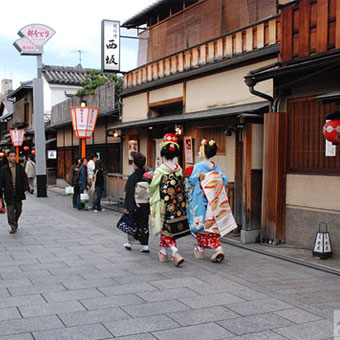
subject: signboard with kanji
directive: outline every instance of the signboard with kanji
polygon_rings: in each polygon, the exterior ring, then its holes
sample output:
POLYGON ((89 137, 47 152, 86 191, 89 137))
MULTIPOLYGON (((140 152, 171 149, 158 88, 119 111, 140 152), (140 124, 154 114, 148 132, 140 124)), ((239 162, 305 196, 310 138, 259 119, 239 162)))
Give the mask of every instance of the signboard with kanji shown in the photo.
POLYGON ((18 147, 22 146, 24 139, 25 130, 23 129, 13 129, 15 130, 10 130, 10 133, 12 144, 14 147, 18 147))
POLYGON ((102 70, 106 72, 120 72, 120 22, 118 21, 106 20, 102 20, 102 39, 101 58, 102 70))
POLYGON ((41 54, 41 50, 37 47, 29 40, 26 38, 21 38, 17 40, 16 40, 13 45, 18 50, 21 55, 37 55, 41 54))
POLYGON ((98 108, 90 107, 86 107, 76 106, 71 108, 71 116, 73 128, 75 134, 77 138, 90 138, 92 135, 95 128, 97 118, 99 110, 98 108))
POLYGON ((39 48, 42 48, 45 43, 56 33, 53 29, 48 26, 40 24, 31 24, 22 28, 18 33, 19 36, 24 37, 31 41, 32 44, 39 48))

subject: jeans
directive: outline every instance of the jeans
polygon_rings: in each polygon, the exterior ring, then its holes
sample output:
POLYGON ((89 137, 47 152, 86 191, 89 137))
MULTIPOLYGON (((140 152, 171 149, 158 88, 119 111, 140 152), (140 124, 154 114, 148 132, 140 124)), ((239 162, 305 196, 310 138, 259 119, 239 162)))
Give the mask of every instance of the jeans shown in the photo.
POLYGON ((81 203, 80 199, 80 195, 82 192, 83 194, 86 187, 86 185, 84 184, 79 184, 79 189, 80 189, 79 193, 80 192, 77 199, 77 206, 78 210, 81 210, 85 208, 85 204, 83 203, 81 203))
POLYGON ((101 200, 103 192, 103 188, 96 186, 95 189, 95 198, 92 205, 92 210, 98 210, 98 211, 102 210, 101 205, 101 200))

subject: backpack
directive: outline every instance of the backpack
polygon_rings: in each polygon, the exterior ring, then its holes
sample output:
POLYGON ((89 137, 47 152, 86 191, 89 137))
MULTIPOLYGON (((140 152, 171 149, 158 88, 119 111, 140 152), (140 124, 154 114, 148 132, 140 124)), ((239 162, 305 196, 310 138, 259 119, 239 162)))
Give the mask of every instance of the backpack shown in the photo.
POLYGON ((149 203, 150 196, 148 186, 148 182, 146 181, 139 181, 141 182, 137 182, 135 186, 135 196, 134 196, 137 207, 141 206, 139 205, 149 203))

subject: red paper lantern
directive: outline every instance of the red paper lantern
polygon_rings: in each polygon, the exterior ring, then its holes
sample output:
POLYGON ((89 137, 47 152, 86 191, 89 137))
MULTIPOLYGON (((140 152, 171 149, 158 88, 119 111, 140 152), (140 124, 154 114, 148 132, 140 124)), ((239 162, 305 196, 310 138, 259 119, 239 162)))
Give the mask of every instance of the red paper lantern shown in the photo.
POLYGON ((336 120, 331 120, 327 122, 326 123, 324 126, 323 131, 325 138, 330 142, 334 144, 340 144, 340 119, 334 119, 336 120))
POLYGON ((24 151, 27 151, 25 152, 29 151, 29 145, 28 147, 27 145, 23 147, 24 151))
POLYGON ((32 154, 34 157, 36 153, 35 149, 32 149, 32 154))

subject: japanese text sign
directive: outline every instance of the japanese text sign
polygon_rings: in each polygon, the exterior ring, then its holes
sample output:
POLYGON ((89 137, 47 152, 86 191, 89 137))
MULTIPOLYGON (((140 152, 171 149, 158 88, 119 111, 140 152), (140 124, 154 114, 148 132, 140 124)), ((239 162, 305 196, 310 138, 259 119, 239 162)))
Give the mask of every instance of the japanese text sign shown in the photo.
POLYGON ((10 133, 12 144, 14 147, 18 147, 22 146, 24 139, 25 130, 21 129, 20 130, 16 129, 12 130, 10 130, 10 133))
POLYGON ((94 131, 99 110, 98 108, 90 107, 86 107, 76 106, 71 108, 71 116, 73 128, 75 134, 77 138, 90 138, 94 131))
POLYGON ((24 37, 31 41, 36 47, 41 48, 42 48, 45 43, 55 34, 55 31, 51 28, 45 25, 37 24, 31 24, 22 28, 18 33, 19 36, 24 37))
POLYGON ((120 21, 104 20, 102 22, 102 54, 101 52, 102 58, 102 70, 105 71, 118 72, 120 69, 120 21))
POLYGON ((14 45, 16 49, 20 52, 21 55, 37 55, 41 54, 41 50, 34 45, 31 41, 26 38, 21 38, 17 40, 16 40, 13 45, 14 45))

